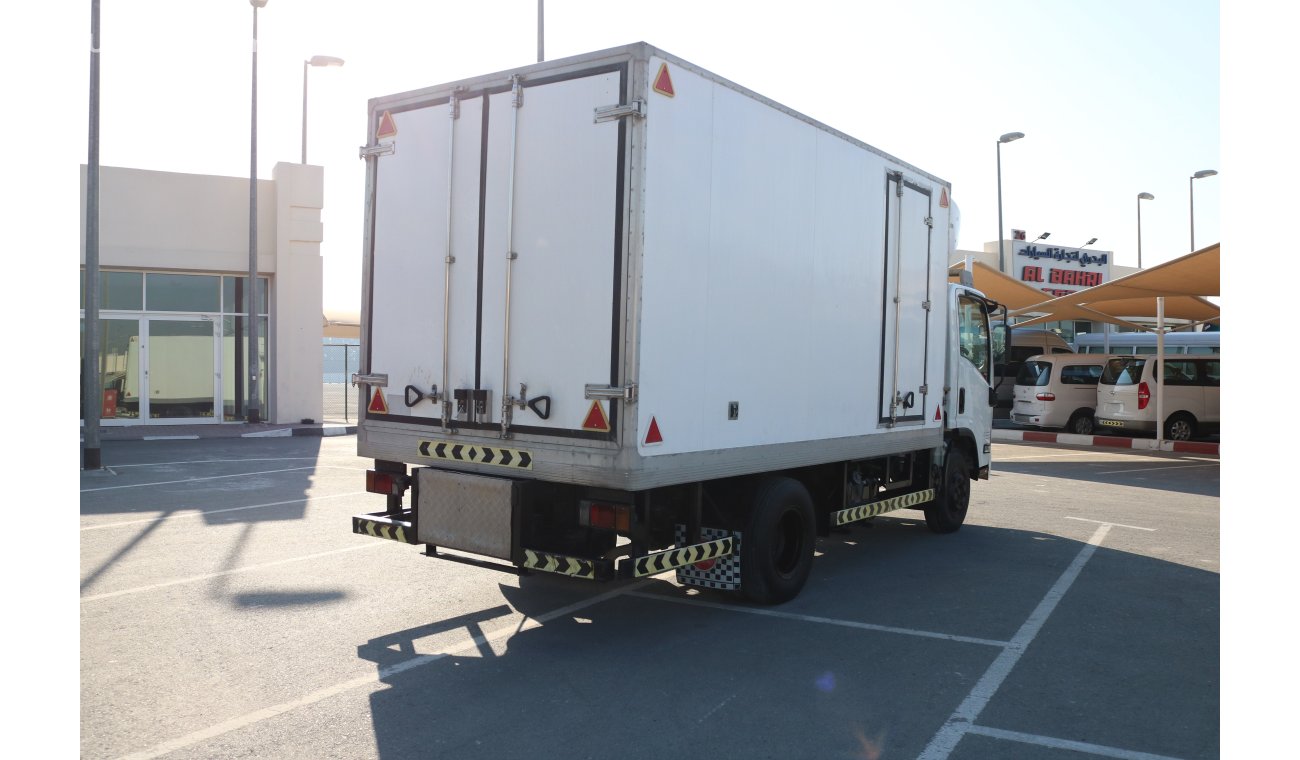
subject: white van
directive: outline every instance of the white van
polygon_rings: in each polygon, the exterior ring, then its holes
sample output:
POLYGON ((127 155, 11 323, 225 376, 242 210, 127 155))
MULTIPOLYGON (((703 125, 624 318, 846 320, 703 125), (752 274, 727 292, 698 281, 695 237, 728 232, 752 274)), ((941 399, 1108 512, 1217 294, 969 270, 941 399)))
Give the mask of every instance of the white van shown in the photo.
MULTIPOLYGON (((1194 356, 1180 355, 1164 359, 1163 384, 1164 438, 1172 440, 1187 440, 1195 436, 1218 431, 1220 419, 1220 355, 1194 356)), ((1096 412, 1096 421, 1102 430, 1137 431, 1154 433, 1156 429, 1156 359, 1151 356, 1119 356, 1108 360, 1099 382, 1096 412)))
POLYGON ((1094 432, 1094 414, 1097 397, 1098 382, 1109 359, 1109 355, 1069 353, 1031 356, 1022 363, 1013 391, 1014 396, 1011 419, 1015 424, 1046 428, 1064 428, 1071 433, 1089 435, 1094 432))
POLYGON ((1011 408, 1013 399, 1013 388, 1022 363, 1031 356, 1042 354, 1073 353, 1069 344, 1057 334, 1045 329, 1021 328, 1012 328, 1010 345, 1006 350, 1004 363, 995 365, 995 377, 997 397, 996 406, 1000 408, 1011 408))

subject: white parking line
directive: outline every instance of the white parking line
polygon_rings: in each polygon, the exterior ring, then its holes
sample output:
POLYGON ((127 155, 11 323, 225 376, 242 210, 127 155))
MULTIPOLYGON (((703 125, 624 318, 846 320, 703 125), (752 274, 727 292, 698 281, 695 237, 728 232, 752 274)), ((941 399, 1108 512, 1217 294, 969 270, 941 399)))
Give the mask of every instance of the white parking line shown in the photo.
POLYGON ((993 738, 1096 755, 1124 760, 1180 760, 1169 756, 1129 750, 1082 742, 1028 734, 1012 731, 976 726, 970 726, 966 732, 993 738))
POLYGON ((946 760, 1006 679, 1019 660, 1111 529, 1111 525, 1101 525, 1058 580, 1048 592, 1007 646, 993 662, 963 701, 927 745, 917 760, 946 760))
POLYGON ((468 641, 381 668, 376 673, 358 677, 312 692, 302 697, 248 713, 155 746, 149 749, 123 756, 120 760, 149 760, 199 743, 307 705, 311 705, 353 689, 376 684, 398 674, 463 652, 476 650, 491 642, 510 638, 519 633, 537 628, 552 620, 604 602, 633 591, 651 580, 647 578, 640 581, 546 613, 532 618, 522 614, 518 621, 507 624, 490 634, 473 636, 468 641))
POLYGON ((1086 452, 1059 452, 1051 454, 1014 457, 997 457, 993 462, 1017 461, 1022 460, 1067 457, 1073 457, 1096 456, 1104 452, 1088 451, 1086 452))
POLYGON ((968 643, 1003 648, 1009 646, 1009 642, 934 632, 865 623, 854 621, 783 612, 767 608, 744 607, 692 598, 684 598, 644 592, 637 592, 628 594, 634 597, 749 614, 882 632, 968 643))
POLYGON ((222 513, 264 508, 312 501, 366 495, 370 492, 352 492, 348 493, 318 496, 261 504, 211 510, 203 510, 199 508, 177 514, 168 514, 146 519, 116 522, 98 525, 80 527, 81 532, 114 528, 141 524, 159 522, 177 518, 204 516, 222 513))
POLYGON ((227 478, 245 477, 264 474, 272 474, 305 470, 315 470, 316 466, 307 466, 277 470, 212 476, 171 481, 155 482, 104 487, 97 488, 81 489, 81 493, 123 489, 197 482, 227 478))
POLYGON ((372 541, 363 544, 322 552, 279 560, 261 564, 241 567, 219 572, 177 579, 155 584, 82 597, 80 601, 84 604, 90 602, 161 589, 231 575, 255 571, 267 568, 311 559, 386 545, 388 542, 372 541))
POLYGON ((1065 519, 1087 522, 1103 525, 1113 526, 1152 532, 1156 532, 1156 529, 1115 523, 1106 521, 1102 521, 1070 516, 1065 516, 1065 519))
POLYGON ((157 462, 126 464, 115 464, 111 466, 113 470, 135 467, 153 467, 200 464, 225 463, 269 462, 288 461, 313 461, 320 458, 317 456, 306 456, 302 457, 260 458, 243 459, 205 460, 176 461, 172 462, 157 462))
POLYGON ((1186 465, 1172 465, 1166 466, 1105 471, 1101 471, 1094 474, 1121 474, 1126 473, 1159 470, 1166 470, 1190 468, 1215 467, 1220 466, 1218 462, 1211 463, 1186 465))

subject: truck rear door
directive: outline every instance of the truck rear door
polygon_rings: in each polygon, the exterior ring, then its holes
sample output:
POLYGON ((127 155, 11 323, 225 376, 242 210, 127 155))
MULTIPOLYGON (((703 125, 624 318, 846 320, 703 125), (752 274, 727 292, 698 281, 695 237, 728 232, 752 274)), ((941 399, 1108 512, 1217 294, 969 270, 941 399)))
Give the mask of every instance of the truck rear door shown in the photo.
POLYGON ((372 127, 379 143, 392 142, 393 152, 378 157, 373 179, 370 319, 367 337, 369 373, 388 375, 385 411, 372 404, 366 418, 453 427, 496 435, 508 431, 616 441, 618 418, 609 401, 587 400, 584 387, 617 385, 620 359, 624 119, 595 121, 594 109, 623 103, 627 85, 626 65, 612 65, 555 76, 509 80, 402 107, 373 109, 372 127))

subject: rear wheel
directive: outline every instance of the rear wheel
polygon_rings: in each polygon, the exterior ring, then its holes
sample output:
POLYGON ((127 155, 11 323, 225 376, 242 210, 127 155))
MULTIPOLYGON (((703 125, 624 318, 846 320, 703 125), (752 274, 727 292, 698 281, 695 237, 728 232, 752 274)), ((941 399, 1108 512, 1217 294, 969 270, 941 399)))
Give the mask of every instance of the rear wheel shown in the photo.
POLYGON ((1083 435, 1091 435, 1095 431, 1093 414, 1092 410, 1080 410, 1074 414, 1067 425, 1067 430, 1071 433, 1083 435))
POLYGON ((971 464, 962 449, 957 446, 950 444, 947 449, 942 480, 936 499, 923 508, 927 525, 932 532, 943 534, 957 531, 964 522, 969 503, 970 493, 970 478, 971 464))
POLYGON ((757 487, 741 543, 741 571, 742 591, 750 600, 764 604, 778 604, 794 598, 802 588, 810 574, 816 533, 815 517, 810 495, 804 486, 793 478, 765 478, 757 487))
POLYGON ((1165 423, 1165 438, 1170 440, 1181 441, 1189 440, 1196 435, 1196 420, 1189 414, 1181 412, 1171 416, 1165 423))

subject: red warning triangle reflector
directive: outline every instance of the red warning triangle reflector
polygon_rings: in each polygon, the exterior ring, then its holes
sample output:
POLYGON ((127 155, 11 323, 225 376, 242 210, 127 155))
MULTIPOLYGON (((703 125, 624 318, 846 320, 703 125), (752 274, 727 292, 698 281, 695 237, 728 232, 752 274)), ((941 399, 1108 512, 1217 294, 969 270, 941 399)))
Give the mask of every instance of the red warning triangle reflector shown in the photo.
POLYGON ((610 432, 610 426, 602 405, 599 400, 594 400, 582 424, 582 429, 604 432, 610 432))
POLYGON ((936 413, 934 419, 936 421, 941 421, 942 419, 941 406, 936 406, 936 413))
POLYGON ((656 76, 652 89, 656 92, 671 97, 675 96, 675 92, 670 75, 665 61, 661 66, 656 76))
POLYGON ((941 192, 940 197, 939 204, 941 208, 949 208, 949 201, 947 192, 946 188, 941 188, 941 192))
POLYGON ((662 443, 663 439, 656 418, 652 416, 648 431, 646 435, 644 443, 647 445, 662 443))
POLYGON ((394 119, 389 111, 385 111, 382 115, 376 133, 376 139, 393 137, 397 134, 397 130, 394 119))
POLYGON ((388 414, 389 410, 382 392, 382 388, 375 388, 371 401, 368 407, 369 412, 388 414))

